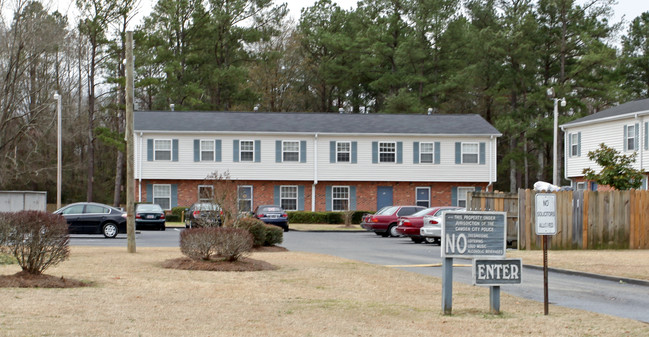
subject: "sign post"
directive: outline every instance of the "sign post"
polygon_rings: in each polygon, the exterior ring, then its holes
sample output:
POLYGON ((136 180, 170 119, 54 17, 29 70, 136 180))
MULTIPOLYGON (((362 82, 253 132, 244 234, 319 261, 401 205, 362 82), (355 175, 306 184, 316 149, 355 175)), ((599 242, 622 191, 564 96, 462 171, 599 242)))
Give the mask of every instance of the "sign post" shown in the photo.
MULTIPOLYGON (((450 315, 452 310, 452 279, 453 257, 474 258, 504 258, 506 250, 506 221, 507 217, 505 212, 456 212, 448 211, 443 213, 442 238, 442 247, 441 254, 443 259, 442 292, 442 310, 445 315, 450 315)), ((490 303, 492 312, 499 312, 500 292, 499 288, 490 290, 490 303)))
POLYGON ((474 259, 472 267, 473 284, 480 286, 490 286, 490 311, 494 314, 500 314, 500 285, 522 284, 522 259, 474 259))
POLYGON ((548 276, 547 249, 547 235, 556 235, 557 231, 556 218, 557 218, 556 207, 556 195, 551 193, 538 193, 535 197, 535 205, 536 209, 535 214, 535 228, 536 234, 542 236, 543 261, 544 281, 544 315, 549 315, 548 276))

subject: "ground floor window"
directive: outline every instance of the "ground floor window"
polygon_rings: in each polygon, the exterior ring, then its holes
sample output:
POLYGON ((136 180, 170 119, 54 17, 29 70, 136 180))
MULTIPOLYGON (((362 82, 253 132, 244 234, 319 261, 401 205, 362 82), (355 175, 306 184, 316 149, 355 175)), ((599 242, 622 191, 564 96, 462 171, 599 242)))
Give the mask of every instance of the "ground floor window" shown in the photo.
POLYGON ((332 186, 332 211, 347 211, 349 208, 349 186, 332 186))
POLYGON ((427 208, 430 207, 430 187, 417 187, 416 190, 416 205, 418 206, 422 206, 427 208))
POLYGON ((467 207, 467 194, 475 191, 475 187, 458 187, 458 191, 457 189, 458 195, 457 202, 457 206, 462 207, 467 207))
POLYGON ((253 186, 238 186, 238 198, 239 212, 252 212, 252 207, 253 201, 252 196, 253 186))
POLYGON ((167 210, 171 209, 171 185, 166 184, 164 185, 159 185, 153 184, 153 203, 160 205, 162 209, 167 210))
POLYGON ((199 185, 198 188, 198 198, 199 202, 213 202, 214 196, 214 189, 212 185, 199 185))
POLYGON ((289 211, 293 211, 297 210, 298 200, 298 186, 280 186, 280 205, 284 210, 289 211))

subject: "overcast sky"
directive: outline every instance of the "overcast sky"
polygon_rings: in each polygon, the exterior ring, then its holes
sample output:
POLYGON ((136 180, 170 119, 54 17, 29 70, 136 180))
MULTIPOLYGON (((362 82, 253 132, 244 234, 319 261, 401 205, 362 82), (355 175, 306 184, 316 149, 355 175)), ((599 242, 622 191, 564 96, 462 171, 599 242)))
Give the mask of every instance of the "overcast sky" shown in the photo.
MULTIPOLYGON (((625 21, 624 29, 626 32, 626 26, 636 17, 644 12, 649 11, 649 0, 618 0, 618 4, 613 7, 615 15, 614 22, 619 22, 624 15, 625 21)), ((316 0, 274 0, 278 3, 287 2, 291 17, 298 19, 302 8, 311 6, 316 0)), ((73 16, 76 11, 74 0, 44 0, 45 3, 51 3, 51 8, 57 8, 61 12, 73 16)), ((139 15, 142 17, 149 14, 156 0, 141 0, 141 7, 139 15)), ((357 0, 331 0, 344 9, 349 9, 356 6, 357 0)), ((578 4, 593 0, 577 0, 578 4)))

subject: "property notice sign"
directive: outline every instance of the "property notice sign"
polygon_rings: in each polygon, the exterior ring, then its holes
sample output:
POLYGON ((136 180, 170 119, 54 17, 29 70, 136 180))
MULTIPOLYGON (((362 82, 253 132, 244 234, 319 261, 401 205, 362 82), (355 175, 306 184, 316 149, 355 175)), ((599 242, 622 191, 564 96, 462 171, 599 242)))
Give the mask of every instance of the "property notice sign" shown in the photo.
POLYGON ((504 257, 506 248, 506 212, 452 212, 446 211, 443 216, 442 235, 442 244, 443 248, 441 252, 442 257, 504 257))
POLYGON ((557 232, 557 225, 556 199, 556 195, 551 193, 538 193, 535 197, 535 230, 537 235, 555 235, 557 232))
POLYGON ((494 286, 516 284, 520 284, 522 281, 522 259, 499 259, 495 260, 491 259, 474 259, 472 267, 473 281, 473 285, 479 285, 494 286))

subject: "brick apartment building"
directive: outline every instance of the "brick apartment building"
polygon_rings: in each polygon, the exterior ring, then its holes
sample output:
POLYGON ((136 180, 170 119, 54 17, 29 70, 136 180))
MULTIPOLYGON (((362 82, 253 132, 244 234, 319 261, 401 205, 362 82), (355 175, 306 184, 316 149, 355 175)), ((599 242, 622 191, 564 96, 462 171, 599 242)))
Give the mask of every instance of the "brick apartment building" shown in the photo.
POLYGON ((159 203, 165 210, 177 206, 187 206, 203 198, 210 199, 214 188, 207 177, 214 172, 227 172, 237 185, 241 211, 248 211, 261 204, 279 204, 288 210, 324 211, 361 210, 372 211, 391 204, 446 205, 463 205, 466 201, 466 193, 477 190, 488 190, 496 178, 497 167, 496 152, 497 137, 502 135, 479 115, 401 115, 367 114, 300 113, 140 111, 134 114, 136 200, 159 203))

